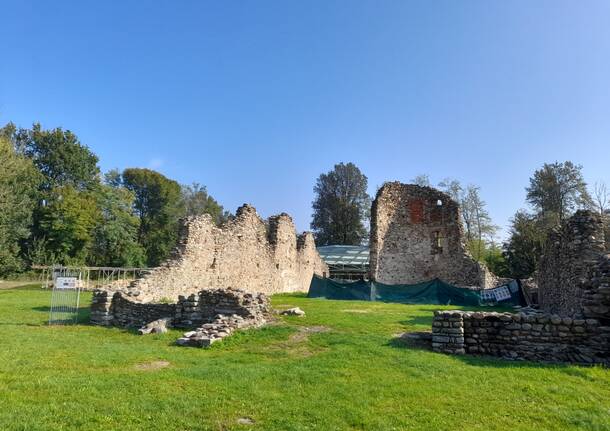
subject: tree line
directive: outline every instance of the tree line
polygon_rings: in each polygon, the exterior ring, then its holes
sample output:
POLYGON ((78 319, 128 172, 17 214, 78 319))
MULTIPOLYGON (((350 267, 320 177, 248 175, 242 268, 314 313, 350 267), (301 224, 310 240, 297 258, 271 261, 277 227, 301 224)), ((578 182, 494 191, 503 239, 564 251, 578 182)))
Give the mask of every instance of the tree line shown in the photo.
MULTIPOLYGON (((464 187, 459 180, 446 178, 435 186, 451 196, 460 206, 466 246, 473 258, 485 263, 496 275, 515 278, 527 278, 534 275, 549 231, 563 224, 578 209, 589 209, 600 213, 607 221, 606 226, 610 229, 610 193, 604 183, 596 183, 590 192, 582 174, 582 166, 567 161, 544 164, 542 168, 535 171, 526 190, 525 199, 530 208, 518 210, 511 220, 508 239, 502 243, 497 238, 499 227, 493 223, 485 202, 481 197, 480 186, 470 184, 464 187)), ((349 245, 360 245, 368 242, 368 220, 370 216, 371 197, 367 193, 368 179, 354 163, 338 163, 330 172, 320 175, 314 188, 315 198, 312 204, 313 214, 311 225, 318 245, 344 244, 349 245)), ((410 182, 422 186, 432 186, 428 175, 420 174, 410 182)), ((610 238, 610 230, 606 237, 610 238)))
POLYGON ((0 239, 0 277, 20 272, 32 265, 45 265, 56 264, 131 267, 156 266, 168 257, 177 241, 179 218, 208 213, 218 225, 232 216, 200 184, 182 185, 154 170, 138 168, 110 171, 102 174, 98 165, 99 158, 69 130, 58 128, 47 130, 36 123, 30 128, 17 128, 12 122, 0 128, 0 239))
MULTIPOLYGON (((151 169, 131 168, 101 173, 98 157, 69 130, 58 128, 46 130, 36 123, 30 128, 18 128, 11 122, 0 129, 0 261, 0 277, 20 272, 31 266, 56 264, 127 267, 157 266, 168 257, 178 240, 179 219, 209 213, 218 226, 232 217, 200 184, 183 185, 151 169)), ((474 258, 485 263, 499 276, 527 278, 535 273, 549 230, 562 225, 579 207, 598 211, 606 219, 610 218, 610 195, 605 184, 599 182, 589 191, 580 167, 568 161, 546 164, 532 175, 525 197, 530 208, 517 210, 511 221, 508 239, 502 243, 497 239, 498 227, 493 223, 478 185, 461 185, 459 180, 447 178, 435 185, 459 203, 467 248, 474 258)), ((367 243, 371 203, 366 175, 353 163, 338 163, 330 171, 319 176, 315 184, 311 226, 318 245, 342 244, 359 245, 367 243)), ((410 181, 422 186, 431 186, 429 175, 421 174, 410 181)))

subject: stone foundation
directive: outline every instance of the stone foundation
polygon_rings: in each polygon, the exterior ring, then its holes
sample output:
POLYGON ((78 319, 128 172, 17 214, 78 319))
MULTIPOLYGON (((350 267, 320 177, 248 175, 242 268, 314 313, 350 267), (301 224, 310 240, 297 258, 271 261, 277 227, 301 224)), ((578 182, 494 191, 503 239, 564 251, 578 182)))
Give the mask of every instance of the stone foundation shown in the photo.
POLYGON ((479 354, 496 356, 508 359, 556 362, 566 362, 582 364, 598 364, 610 365, 610 326, 603 326, 598 319, 576 319, 543 313, 527 314, 451 311, 438 311, 434 314, 432 345, 434 351, 452 354, 479 354))
POLYGON ((498 281, 485 266, 475 261, 467 252, 464 244, 463 231, 459 205, 446 194, 433 188, 391 182, 385 184, 378 192, 372 207, 371 216, 370 260, 371 279, 386 284, 414 284, 437 278, 456 286, 475 286, 485 288, 494 287, 498 281))
POLYGON ((259 326, 267 320, 271 312, 270 304, 266 295, 249 293, 242 290, 224 289, 202 290, 188 297, 181 296, 176 304, 150 303, 139 302, 121 292, 110 293, 103 290, 96 290, 93 295, 91 310, 91 323, 99 325, 137 328, 161 318, 171 318, 171 324, 175 327, 190 328, 211 322, 219 316, 236 316, 244 322, 246 326, 259 326))

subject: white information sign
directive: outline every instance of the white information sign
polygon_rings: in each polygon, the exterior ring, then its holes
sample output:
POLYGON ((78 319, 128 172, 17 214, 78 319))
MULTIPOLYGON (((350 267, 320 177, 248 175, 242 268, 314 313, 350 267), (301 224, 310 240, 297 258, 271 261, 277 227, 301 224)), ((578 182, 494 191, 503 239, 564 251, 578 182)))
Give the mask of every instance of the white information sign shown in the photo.
POLYGON ((55 288, 60 289, 73 289, 77 288, 77 278, 75 277, 57 277, 55 283, 55 288))

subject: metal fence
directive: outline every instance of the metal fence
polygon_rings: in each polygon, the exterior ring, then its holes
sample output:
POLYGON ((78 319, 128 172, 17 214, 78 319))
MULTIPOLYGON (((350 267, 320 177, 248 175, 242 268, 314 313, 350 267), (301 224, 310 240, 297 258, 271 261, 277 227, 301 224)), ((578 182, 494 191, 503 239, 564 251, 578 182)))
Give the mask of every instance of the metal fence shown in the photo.
POLYGON ((49 325, 58 324, 69 324, 78 322, 78 317, 80 296, 80 292, 82 281, 82 271, 77 269, 73 269, 62 267, 54 268, 53 275, 53 287, 51 299, 51 304, 49 316, 49 325))

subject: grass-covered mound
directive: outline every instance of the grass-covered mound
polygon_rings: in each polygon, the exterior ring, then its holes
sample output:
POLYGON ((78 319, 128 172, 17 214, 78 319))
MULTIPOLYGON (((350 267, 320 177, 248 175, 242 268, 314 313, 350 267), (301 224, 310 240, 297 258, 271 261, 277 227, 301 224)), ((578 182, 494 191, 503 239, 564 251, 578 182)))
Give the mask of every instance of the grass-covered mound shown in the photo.
MULTIPOLYGON (((433 306, 319 300, 293 295, 275 295, 273 304, 279 308, 298 306, 307 312, 306 317, 282 317, 276 325, 237 334, 207 350, 174 346, 180 330, 161 335, 139 336, 121 329, 88 326, 86 306, 81 314, 81 326, 47 327, 50 292, 34 288, 0 290, 0 430, 137 430, 219 430, 242 429, 279 430, 332 430, 355 429, 386 430, 570 430, 610 430, 610 369, 509 362, 487 358, 447 356, 394 342, 397 333, 430 330, 433 306)), ((82 303, 87 305, 91 295, 82 294, 82 303)))

